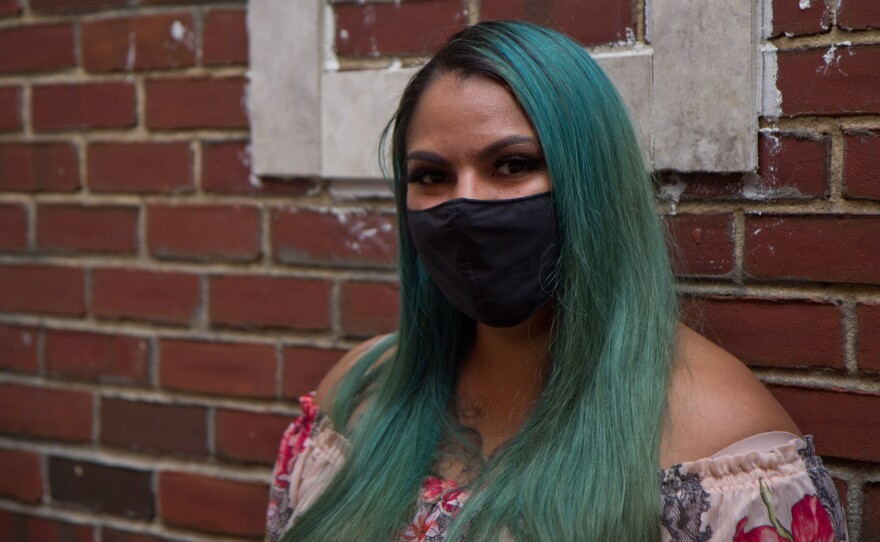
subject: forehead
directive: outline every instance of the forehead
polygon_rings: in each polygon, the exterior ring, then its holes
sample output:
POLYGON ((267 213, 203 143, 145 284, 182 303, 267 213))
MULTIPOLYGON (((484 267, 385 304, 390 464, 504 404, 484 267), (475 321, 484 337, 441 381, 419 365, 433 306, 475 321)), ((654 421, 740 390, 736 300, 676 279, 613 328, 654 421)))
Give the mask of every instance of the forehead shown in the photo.
POLYGON ((407 134, 407 146, 410 151, 426 146, 442 145, 457 142, 478 144, 510 135, 535 136, 534 132, 528 119, 511 92, 503 85, 489 78, 477 75, 463 76, 447 72, 430 83, 424 91, 414 111, 407 134))

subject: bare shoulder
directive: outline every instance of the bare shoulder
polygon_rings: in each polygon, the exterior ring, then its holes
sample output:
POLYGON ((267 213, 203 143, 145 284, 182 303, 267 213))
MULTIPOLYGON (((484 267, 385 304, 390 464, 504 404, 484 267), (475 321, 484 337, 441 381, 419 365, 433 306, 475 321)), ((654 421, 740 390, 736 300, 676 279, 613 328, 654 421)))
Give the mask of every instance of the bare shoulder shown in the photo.
MULTIPOLYGON (((334 390, 336 385, 342 377, 361 357, 365 353, 371 348, 387 337, 389 335, 380 335, 367 340, 353 348, 342 357, 327 373, 317 387, 315 394, 315 402, 321 410, 326 411, 332 406, 334 390)), ((382 361, 387 356, 383 356, 382 361)))
POLYGON ((678 325, 677 351, 668 392, 668 409, 664 424, 661 445, 660 464, 664 467, 681 462, 695 460, 710 456, 731 444, 750 436, 769 431, 785 431, 800 435, 798 427, 784 409, 746 366, 732 355, 684 325, 678 325))

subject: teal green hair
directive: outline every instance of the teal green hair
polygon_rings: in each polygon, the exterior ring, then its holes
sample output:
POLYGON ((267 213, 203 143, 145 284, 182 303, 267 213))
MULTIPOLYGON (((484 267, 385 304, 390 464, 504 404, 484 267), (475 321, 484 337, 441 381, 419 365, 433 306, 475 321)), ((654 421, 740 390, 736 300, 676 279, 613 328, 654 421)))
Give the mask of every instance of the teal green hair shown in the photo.
POLYGON ((553 320, 546 357, 548 379, 540 397, 521 429, 485 463, 469 489, 472 494, 451 523, 448 540, 494 540, 504 529, 520 541, 660 540, 658 456, 667 385, 672 361, 676 311, 674 286, 660 225, 654 210, 651 183, 625 105, 606 75, 577 43, 548 29, 519 22, 486 22, 462 30, 409 82, 390 129, 393 178, 398 211, 401 306, 399 330, 363 356, 339 383, 330 415, 335 426, 351 440, 348 457, 335 479, 286 536, 287 541, 340 540, 394 540, 413 516, 421 483, 431 470, 439 443, 450 441, 468 449, 450 410, 461 361, 472 344, 475 323, 447 302, 420 263, 407 229, 405 166, 407 128, 422 91, 442 74, 490 77, 509 88, 530 120, 542 146, 550 176, 561 245, 557 272, 553 320), (351 416, 360 404, 366 405, 355 423, 351 416), (375 363, 384 352, 390 356, 384 363, 375 363))

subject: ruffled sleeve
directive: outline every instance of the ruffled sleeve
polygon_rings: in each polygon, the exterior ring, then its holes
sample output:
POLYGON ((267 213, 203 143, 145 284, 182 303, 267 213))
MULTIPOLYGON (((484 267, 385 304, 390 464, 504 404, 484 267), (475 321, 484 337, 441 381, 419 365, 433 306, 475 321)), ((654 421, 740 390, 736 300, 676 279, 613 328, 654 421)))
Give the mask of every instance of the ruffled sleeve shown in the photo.
POLYGON ((292 522, 310 506, 331 480, 343 463, 348 444, 343 437, 330 428, 329 421, 318 409, 314 402, 314 392, 299 398, 299 403, 303 414, 294 420, 283 434, 273 470, 267 514, 267 525, 266 540, 276 542, 290 526, 292 522))
POLYGON ((811 436, 795 439, 768 452, 753 451, 736 455, 712 458, 685 463, 660 471, 662 540, 666 541, 783 542, 837 542, 847 540, 845 520, 842 507, 831 477, 814 451, 811 436))

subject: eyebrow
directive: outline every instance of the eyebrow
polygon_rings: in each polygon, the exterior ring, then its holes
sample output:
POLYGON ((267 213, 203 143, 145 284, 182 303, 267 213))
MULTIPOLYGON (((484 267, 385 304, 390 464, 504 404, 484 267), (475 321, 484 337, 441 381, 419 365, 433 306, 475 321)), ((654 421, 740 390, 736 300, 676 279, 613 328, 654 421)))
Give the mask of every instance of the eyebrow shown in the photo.
MULTIPOLYGON (((490 144, 480 151, 479 155, 482 159, 490 156, 507 147, 520 144, 531 144, 538 145, 538 141, 534 137, 519 135, 512 135, 500 139, 490 144)), ((446 159, 435 153, 428 151, 413 151, 406 156, 405 161, 418 160, 437 164, 443 166, 450 164, 446 159)))

